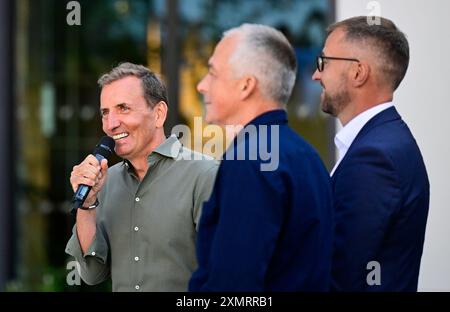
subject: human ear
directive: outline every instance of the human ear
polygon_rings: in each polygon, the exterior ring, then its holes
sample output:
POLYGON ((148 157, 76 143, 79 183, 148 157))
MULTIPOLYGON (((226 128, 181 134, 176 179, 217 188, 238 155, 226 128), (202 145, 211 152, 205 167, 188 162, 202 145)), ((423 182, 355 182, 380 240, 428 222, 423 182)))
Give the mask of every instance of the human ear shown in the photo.
POLYGON ((366 82, 368 79, 371 72, 371 68, 368 63, 362 62, 358 62, 352 69, 351 71, 352 75, 351 77, 353 86, 357 88, 363 86, 366 82))
POLYGON ((163 101, 160 101, 159 103, 155 105, 154 109, 155 113, 155 124, 157 128, 162 128, 164 125, 166 118, 167 118, 168 108, 167 104, 163 101))
POLYGON ((240 99, 243 100, 247 99, 254 91, 256 89, 258 81, 257 81, 256 77, 252 76, 244 76, 239 83, 240 99))

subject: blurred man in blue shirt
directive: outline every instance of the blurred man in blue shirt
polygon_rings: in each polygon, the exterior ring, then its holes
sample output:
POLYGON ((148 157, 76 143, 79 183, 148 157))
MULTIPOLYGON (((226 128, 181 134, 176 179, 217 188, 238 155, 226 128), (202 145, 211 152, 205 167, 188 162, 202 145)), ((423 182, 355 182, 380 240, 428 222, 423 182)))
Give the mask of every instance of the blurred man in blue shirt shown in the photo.
POLYGON ((198 89, 204 96, 206 107, 206 121, 224 126, 228 125, 243 126, 226 152, 219 168, 212 195, 203 208, 197 244, 198 267, 190 281, 190 291, 328 291, 331 261, 332 227, 332 201, 329 177, 318 155, 313 148, 289 128, 285 108, 295 82, 296 62, 294 51, 285 37, 278 31, 270 27, 259 25, 245 24, 226 32, 209 61, 209 72, 198 85, 198 89))

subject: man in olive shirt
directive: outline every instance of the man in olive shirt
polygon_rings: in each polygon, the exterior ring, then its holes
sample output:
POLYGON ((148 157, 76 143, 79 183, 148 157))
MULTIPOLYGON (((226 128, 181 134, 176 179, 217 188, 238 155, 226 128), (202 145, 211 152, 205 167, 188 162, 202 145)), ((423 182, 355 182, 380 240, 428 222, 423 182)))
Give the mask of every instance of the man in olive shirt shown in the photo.
POLYGON ((125 160, 108 169, 106 159, 99 164, 94 155, 90 155, 79 165, 74 167, 70 180, 74 191, 82 184, 93 186, 82 208, 77 210, 76 223, 65 252, 73 256, 80 264, 82 280, 91 285, 99 283, 111 276, 113 291, 186 291, 189 278, 197 266, 195 248, 195 242, 202 204, 210 195, 218 165, 216 161, 183 147, 175 135, 166 139, 163 128, 168 109, 165 85, 150 71, 142 66, 129 63, 123 63, 99 79, 99 84, 102 88, 100 99, 103 131, 116 141, 115 152, 125 160))

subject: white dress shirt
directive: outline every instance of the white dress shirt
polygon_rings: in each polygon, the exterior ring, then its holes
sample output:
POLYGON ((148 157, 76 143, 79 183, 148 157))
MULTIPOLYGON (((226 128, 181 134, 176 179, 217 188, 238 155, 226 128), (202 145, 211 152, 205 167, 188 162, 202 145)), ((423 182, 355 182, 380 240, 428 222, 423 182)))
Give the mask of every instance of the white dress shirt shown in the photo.
POLYGON ((381 112, 393 106, 393 102, 387 102, 382 104, 377 105, 361 113, 348 122, 335 136, 334 141, 339 153, 339 157, 330 175, 332 176, 342 160, 354 140, 360 131, 368 121, 381 112))

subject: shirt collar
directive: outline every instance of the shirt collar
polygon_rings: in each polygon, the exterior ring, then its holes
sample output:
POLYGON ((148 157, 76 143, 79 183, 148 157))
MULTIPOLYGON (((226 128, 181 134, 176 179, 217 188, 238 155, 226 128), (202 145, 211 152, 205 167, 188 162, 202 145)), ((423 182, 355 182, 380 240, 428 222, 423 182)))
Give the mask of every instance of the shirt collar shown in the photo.
MULTIPOLYGON (((169 137, 163 142, 155 149, 153 151, 148 157, 149 162, 151 160, 150 159, 157 155, 159 155, 170 158, 176 159, 178 156, 181 150, 182 145, 175 134, 173 134, 169 137)), ((126 159, 123 160, 123 165, 124 165, 129 168, 132 167, 131 163, 126 159)))
POLYGON ((171 158, 176 159, 178 156, 180 152, 182 145, 175 134, 173 134, 169 137, 154 150, 150 155, 154 153, 160 154, 160 155, 171 158))
POLYGON ((336 134, 335 139, 335 145, 339 150, 348 149, 360 131, 369 120, 382 111, 387 109, 393 106, 393 102, 387 102, 375 106, 361 113, 355 117, 336 134))
POLYGON ((276 109, 274 110, 268 111, 258 116, 248 123, 247 125, 272 124, 282 124, 287 123, 288 120, 286 111, 283 109, 276 109))

